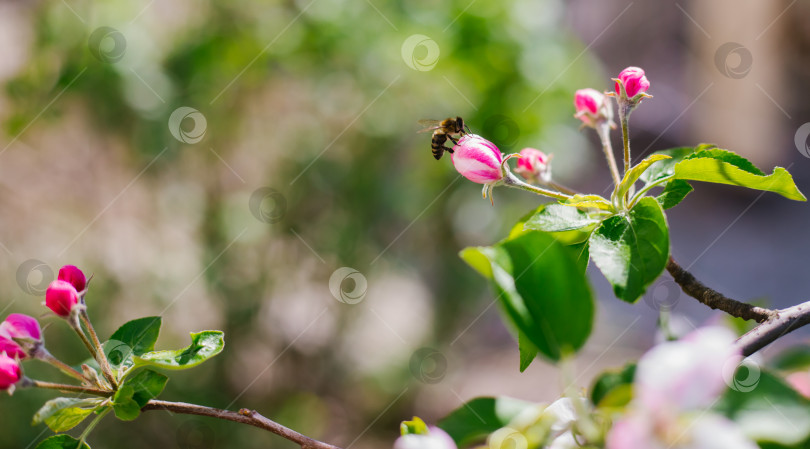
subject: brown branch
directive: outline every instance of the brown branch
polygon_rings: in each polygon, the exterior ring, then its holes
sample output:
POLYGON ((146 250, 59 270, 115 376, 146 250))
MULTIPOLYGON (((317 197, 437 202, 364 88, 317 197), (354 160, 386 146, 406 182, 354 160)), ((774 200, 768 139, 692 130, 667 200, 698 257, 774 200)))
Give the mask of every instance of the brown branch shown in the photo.
POLYGON ((778 312, 770 309, 758 307, 729 298, 718 292, 706 286, 699 281, 690 273, 677 264, 671 256, 667 263, 666 268, 675 281, 682 289, 686 293, 712 309, 719 309, 729 314, 729 315, 747 320, 754 320, 760 324, 778 316, 778 312))
POLYGON ((253 410, 242 409, 237 412, 219 409, 187 403, 156 400, 150 400, 142 409, 142 411, 157 410, 165 410, 176 413, 206 416, 254 426, 266 430, 298 444, 303 449, 342 449, 336 446, 313 439, 275 422, 265 417, 253 410))
POLYGON ((810 324, 810 301, 787 308, 775 311, 775 315, 769 320, 760 324, 742 336, 737 340, 736 345, 746 357, 758 351, 774 341, 791 332, 803 326, 810 324))

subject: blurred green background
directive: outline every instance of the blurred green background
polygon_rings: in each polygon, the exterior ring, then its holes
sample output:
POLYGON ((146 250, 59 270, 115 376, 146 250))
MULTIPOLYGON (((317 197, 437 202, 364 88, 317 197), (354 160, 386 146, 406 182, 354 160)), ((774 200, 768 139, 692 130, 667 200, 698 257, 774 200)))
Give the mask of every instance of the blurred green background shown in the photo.
MULTIPOLYGON (((460 178, 447 157, 436 163, 430 153, 430 134, 417 134, 419 119, 461 115, 472 129, 511 153, 529 145, 554 154, 554 178, 580 190, 601 193, 610 183, 594 139, 573 120, 572 92, 581 87, 610 88, 610 77, 629 64, 646 67, 655 97, 634 114, 634 145, 647 151, 711 140, 765 164, 791 166, 801 188, 807 185, 807 159, 793 147, 793 131, 808 119, 807 92, 791 93, 809 77, 800 63, 810 40, 801 25, 808 6, 778 1, 764 8, 749 1, 735 19, 721 13, 725 7, 653 2, 529 0, 383 1, 65 1, 57 2, 0 2, 0 116, 5 130, 0 140, 0 255, 1 310, 43 315, 43 290, 61 264, 75 264, 94 276, 88 299, 90 314, 103 337, 131 318, 161 314, 165 322, 158 348, 184 347, 191 331, 214 328, 226 331, 226 351, 203 367, 173 375, 163 398, 226 408, 249 407, 311 436, 356 449, 389 447, 398 434, 398 423, 416 414, 433 421, 474 395, 507 394, 553 401, 562 385, 555 368, 538 361, 525 375, 517 374, 517 347, 499 319, 487 286, 456 257, 461 247, 494 243, 538 200, 520 192, 495 190, 495 207, 480 198, 480 187, 460 178), (756 57, 749 73, 738 79, 724 74, 715 51, 722 42, 737 40, 756 57), (365 292, 358 304, 337 301, 329 280, 343 266, 360 273, 331 283, 347 292, 365 292), (752 115, 767 149, 746 135, 752 115)), ((151 411, 131 424, 107 419, 89 439, 93 447, 227 448, 296 447, 252 427, 151 411)), ((603 304, 593 343, 582 355, 577 383, 584 386, 599 367, 620 364, 650 343, 659 303, 673 300, 670 286, 633 308, 614 301, 601 278, 593 276, 603 304)), ((755 198, 720 186, 671 217, 676 256, 700 260, 716 235, 755 198), (681 222, 703 218, 713 198, 726 198, 702 229, 718 229, 697 236, 681 222)), ((51 393, 22 391, 0 401, 0 447, 33 447, 51 431, 29 425, 31 415, 51 393)), ((716 248, 695 266, 733 292, 753 291, 737 280, 745 257, 720 265, 729 255, 716 248)), ((83 360, 82 348, 58 319, 45 317, 48 348, 71 364, 83 360)), ((764 212, 734 230, 729 248, 758 230, 757 217, 809 216, 798 207, 767 197, 764 212)), ((778 279, 756 283, 753 293, 788 297, 800 286, 784 286, 803 267, 791 265, 778 279)), ((29 377, 59 379, 50 368, 27 363, 29 377)), ((679 303, 676 290, 674 302, 699 323, 708 312, 679 303)), ((801 220, 794 220, 785 238, 801 235, 801 220)), ((801 244, 788 257, 802 258, 801 244)))

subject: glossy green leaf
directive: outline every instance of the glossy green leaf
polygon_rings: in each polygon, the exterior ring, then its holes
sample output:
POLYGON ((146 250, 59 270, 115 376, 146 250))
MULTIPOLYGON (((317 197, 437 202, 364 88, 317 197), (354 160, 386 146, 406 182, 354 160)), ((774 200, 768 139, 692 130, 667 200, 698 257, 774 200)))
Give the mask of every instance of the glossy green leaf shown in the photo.
POLYGON ((620 370, 612 370, 604 372, 597 377, 591 388, 590 398, 592 403, 597 406, 612 407, 616 407, 626 405, 632 397, 632 384, 635 373, 636 365, 631 363, 620 370))
POLYGON ((79 446, 79 441, 68 435, 63 434, 49 437, 41 442, 36 446, 36 449, 90 449, 90 446, 85 443, 79 446))
POLYGON ((99 406, 103 399, 96 398, 72 398, 60 397, 46 402, 33 417, 32 424, 35 425, 44 422, 53 432, 63 432, 71 429, 79 424, 99 406))
POLYGON ((656 162, 649 167, 641 176, 639 180, 647 184, 655 182, 674 174, 674 168, 677 163, 696 151, 701 151, 716 147, 713 145, 705 144, 701 144, 696 147, 678 147, 656 152, 652 154, 661 154, 671 157, 668 159, 664 159, 656 162))
POLYGON ((520 372, 524 372, 536 357, 539 351, 537 347, 524 333, 519 331, 518 334, 518 341, 520 360, 520 372))
POLYGON ((159 396, 168 381, 168 377, 164 375, 148 369, 137 372, 139 373, 126 379, 122 385, 120 386, 113 399, 113 409, 117 417, 122 420, 128 421, 137 418, 140 413, 140 409, 147 404, 148 401, 159 396))
POLYGON ((537 405, 527 402, 507 397, 493 398, 488 396, 471 400, 460 407, 438 422, 438 426, 450 435, 459 447, 464 447, 483 440, 489 434, 509 424, 519 413, 528 408, 537 405))
POLYGON ((773 192, 793 200, 806 201, 806 197, 800 192, 795 184, 791 175, 783 167, 776 167, 771 175, 766 175, 747 160, 729 151, 717 149, 712 149, 694 153, 677 164, 674 169, 674 174, 676 179, 700 181, 740 186, 753 189, 773 192))
POLYGON ((161 325, 161 317, 146 317, 127 322, 114 332, 109 341, 105 342, 104 346, 104 350, 113 368, 122 368, 122 371, 130 368, 133 364, 133 356, 137 356, 153 350, 158 337, 161 325))
POLYGON ((627 171, 616 192, 616 197, 621 197, 625 195, 647 169, 654 163, 671 158, 670 156, 658 153, 659 154, 653 154, 631 168, 627 171))
POLYGON ((546 233, 533 231, 490 247, 468 248, 461 252, 462 258, 483 275, 492 280, 502 307, 512 324, 530 340, 544 356, 553 361, 559 360, 564 353, 576 351, 584 344, 590 333, 593 319, 594 305, 591 291, 574 249, 564 245, 546 233))
POLYGON ((553 232, 568 231, 581 229, 596 225, 601 221, 601 218, 591 216, 585 212, 574 207, 558 204, 548 204, 527 221, 524 226, 525 229, 553 232))
POLYGON ((801 443, 810 436, 810 402, 772 373, 756 370, 742 373, 738 371, 734 384, 721 398, 715 408, 734 421, 747 437, 757 441, 766 441, 790 445, 801 443), (746 380, 738 384, 736 380, 741 376, 746 380))
POLYGON ((224 333, 220 331, 204 331, 197 333, 191 333, 192 342, 191 345, 185 348, 176 350, 165 350, 148 352, 134 358, 136 366, 149 365, 167 369, 173 369, 178 370, 192 368, 215 356, 221 352, 224 346, 224 333))
POLYGON ((595 209, 610 212, 614 211, 612 203, 608 200, 598 195, 582 195, 578 194, 573 196, 564 203, 560 203, 569 207, 573 207, 583 209, 595 209))
POLYGON ((687 182, 679 179, 675 179, 666 183, 666 186, 656 199, 665 210, 673 207, 680 203, 693 189, 691 185, 687 182))
POLYGON ((625 215, 616 215, 605 220, 591 235, 589 248, 592 259, 612 285, 616 296, 625 301, 633 303, 643 294, 646 289, 661 273, 665 267, 669 256, 669 235, 665 216, 659 203, 651 197, 644 197, 625 215))

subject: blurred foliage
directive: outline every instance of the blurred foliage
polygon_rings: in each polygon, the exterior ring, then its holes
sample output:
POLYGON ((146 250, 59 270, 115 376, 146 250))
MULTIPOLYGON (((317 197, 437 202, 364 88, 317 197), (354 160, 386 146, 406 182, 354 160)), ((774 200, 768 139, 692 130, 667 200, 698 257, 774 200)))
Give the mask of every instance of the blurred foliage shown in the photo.
MULTIPOLYGON (((408 370, 408 356, 418 346, 445 348, 486 307, 487 287, 456 256, 466 244, 489 244, 508 231, 503 227, 535 206, 532 200, 496 191, 496 210, 478 197, 480 186, 461 181, 447 158, 436 163, 430 155, 430 134, 416 134, 418 119, 462 115, 472 129, 512 152, 531 145, 556 154, 555 167, 564 180, 573 162, 588 158, 586 141, 577 133, 571 100, 575 88, 605 85, 593 59, 564 28, 563 3, 557 0, 453 1, 438 5, 430 1, 354 2, 347 0, 259 1, 241 0, 232 2, 42 3, 25 12, 36 35, 24 68, 4 85, 9 109, 4 112, 8 140, 26 137, 75 113, 76 104, 104 141, 127 147, 132 172, 151 167, 138 181, 163 196, 169 177, 179 186, 194 186, 201 194, 201 225, 192 232, 206 293, 213 297, 227 341, 225 352, 199 373, 175 375, 164 397, 220 407, 252 407, 294 428, 347 445, 376 418, 380 418, 355 447, 374 447, 394 441, 400 419, 411 416, 419 383, 408 370), (323 290, 332 271, 339 266, 354 266, 372 282, 388 273, 411 273, 427 291, 433 312, 427 333, 400 357, 375 370, 358 370, 346 354, 343 334, 363 324, 352 307, 329 307, 336 324, 328 344, 303 349, 265 321, 267 306, 301 270, 323 290), (200 110, 207 120, 206 138, 194 146, 174 140, 166 125, 172 112, 182 105, 200 110), (246 198, 263 185, 282 191, 288 206, 281 222, 256 226, 246 198), (441 50, 437 66, 428 72, 410 69, 401 58, 401 44, 414 33, 430 36, 441 50), (122 59, 104 63, 89 52, 88 39, 99 26, 110 26, 125 36, 126 48, 122 59), (257 389, 248 379, 237 382, 247 354, 261 359, 257 389), (251 226, 244 243, 237 238, 251 226), (295 246, 300 252, 279 254, 295 246), (405 400, 396 400, 407 385, 405 400)), ((128 425, 107 420, 90 440, 99 447, 293 447, 255 429, 188 417, 167 417, 153 412, 128 425)), ((128 281, 103 266, 103 258, 78 242, 68 254, 94 273, 91 313, 104 330, 113 330, 122 323, 104 323, 128 281)), ((0 402, 2 447, 20 447, 49 433, 27 425, 40 393, 23 392, 0 402)), ((141 293, 152 315, 172 305, 172 296, 157 281, 141 293)), ((61 338, 66 328, 48 331, 52 349, 78 359, 81 347, 61 338)), ((101 41, 102 51, 110 51, 110 39, 101 41)), ((167 261, 154 260, 154 272, 167 261)), ((160 245, 143 236, 143 245, 160 245)), ((446 404, 439 414, 459 404, 446 404)))

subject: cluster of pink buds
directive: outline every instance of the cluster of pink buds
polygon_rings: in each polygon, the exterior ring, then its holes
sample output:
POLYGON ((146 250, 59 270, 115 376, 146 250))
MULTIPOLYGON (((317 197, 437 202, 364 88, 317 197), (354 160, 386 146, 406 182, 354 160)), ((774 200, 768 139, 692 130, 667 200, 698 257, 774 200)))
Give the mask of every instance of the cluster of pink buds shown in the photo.
MULTIPOLYGON (((27 359, 38 359, 57 364, 62 369, 67 368, 51 356, 45 348, 40 325, 36 319, 27 315, 14 313, 9 315, 0 325, 0 391, 13 392, 14 388, 25 380, 20 362, 27 359)), ((78 319, 77 314, 84 309, 83 298, 87 284, 87 280, 83 272, 75 266, 67 265, 59 270, 58 279, 51 283, 46 292, 46 306, 60 317, 78 319)))

